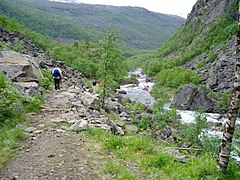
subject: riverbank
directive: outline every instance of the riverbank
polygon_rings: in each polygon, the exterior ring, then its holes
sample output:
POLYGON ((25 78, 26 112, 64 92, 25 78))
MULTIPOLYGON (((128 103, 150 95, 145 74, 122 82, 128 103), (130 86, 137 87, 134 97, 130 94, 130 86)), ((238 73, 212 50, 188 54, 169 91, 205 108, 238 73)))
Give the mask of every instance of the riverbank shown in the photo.
MULTIPOLYGON (((138 83, 136 84, 132 84, 122 85, 120 89, 125 91, 127 93, 123 96, 130 98, 133 101, 139 102, 147 106, 151 106, 152 105, 157 101, 151 96, 150 92, 155 83, 151 82, 147 82, 147 76, 143 74, 142 75, 142 70, 143 69, 139 68, 129 73, 129 78, 133 75, 137 77, 138 83)), ((226 115, 215 113, 201 113, 201 115, 206 121, 207 122, 211 124, 209 128, 210 129, 204 129, 203 132, 208 136, 215 138, 221 139, 223 134, 222 129, 223 131, 223 125, 225 124, 226 120, 226 115)), ((196 118, 199 114, 199 112, 194 111, 180 110, 176 110, 176 112, 180 117, 179 121, 180 120, 182 124, 187 124, 196 123, 196 118)), ((239 151, 240 147, 239 138, 235 138, 233 142, 234 151, 232 152, 232 156, 239 164, 240 162, 240 154, 236 153, 239 151)), ((237 128, 240 128, 240 118, 237 118, 236 123, 237 128)), ((171 110, 167 104, 164 108, 164 109, 169 110, 171 110)))

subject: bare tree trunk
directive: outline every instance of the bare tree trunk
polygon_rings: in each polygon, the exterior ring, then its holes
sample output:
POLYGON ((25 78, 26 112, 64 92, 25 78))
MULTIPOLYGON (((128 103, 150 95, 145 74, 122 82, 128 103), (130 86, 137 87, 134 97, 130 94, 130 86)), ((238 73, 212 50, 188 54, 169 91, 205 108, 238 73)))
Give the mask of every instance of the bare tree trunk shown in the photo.
POLYGON ((235 76, 233 89, 232 96, 231 100, 227 117, 227 119, 224 130, 223 137, 221 141, 217 162, 219 168, 220 167, 224 173, 227 169, 229 161, 230 151, 234 132, 235 128, 235 123, 237 116, 237 112, 239 104, 240 96, 240 56, 239 58, 240 52, 240 18, 239 14, 240 10, 239 8, 238 17, 238 28, 237 37, 236 50, 237 60, 235 70, 235 76))
POLYGON ((104 70, 105 68, 103 83, 103 88, 102 103, 102 107, 105 111, 106 108, 105 106, 106 92, 106 88, 107 74, 107 66, 105 63, 105 67, 104 70))

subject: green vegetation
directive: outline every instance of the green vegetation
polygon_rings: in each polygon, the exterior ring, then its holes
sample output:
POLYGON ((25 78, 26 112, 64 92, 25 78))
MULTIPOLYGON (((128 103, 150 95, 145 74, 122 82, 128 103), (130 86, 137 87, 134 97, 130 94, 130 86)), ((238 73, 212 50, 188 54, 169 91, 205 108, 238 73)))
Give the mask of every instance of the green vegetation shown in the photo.
POLYGON ((208 128, 209 127, 206 120, 203 116, 199 115, 196 118, 196 122, 191 124, 185 124, 181 125, 181 129, 180 131, 181 137, 182 137, 188 141, 194 143, 196 145, 202 144, 201 143, 199 136, 203 131, 203 130, 208 128))
POLYGON ((174 67, 170 69, 163 69, 157 76, 157 82, 161 82, 161 86, 173 89, 176 89, 181 86, 185 84, 191 83, 197 85, 200 83, 200 79, 199 75, 195 72, 190 70, 187 70, 181 67, 174 67))
POLYGON ((180 28, 176 32, 157 52, 153 53, 142 54, 131 58, 130 64, 132 63, 136 66, 143 66, 145 72, 149 75, 155 75, 164 69, 168 69, 177 66, 183 65, 190 60, 199 55, 204 54, 209 54, 210 63, 216 59, 217 56, 213 49, 217 47, 222 47, 237 31, 237 23, 231 15, 226 13, 219 18, 215 21, 205 25, 201 25, 197 22, 191 22, 187 23, 180 28), (138 60, 136 63, 136 57, 138 60), (167 57, 171 60, 165 58, 167 57))
POLYGON ((14 154, 21 140, 25 139, 26 137, 22 130, 16 127, 17 124, 23 122, 24 118, 23 114, 27 112, 33 112, 31 111, 37 112, 42 104, 42 99, 37 96, 31 98, 27 98, 21 95, 11 84, 11 83, 6 80, 5 76, 0 74, 0 156, 0 168, 2 168, 5 164, 14 154))
POLYGON ((53 84, 53 80, 52 75, 48 70, 44 69, 40 70, 42 71, 43 77, 42 76, 39 82, 39 85, 45 89, 49 89, 52 84, 53 84))
POLYGON ((221 93, 220 96, 220 100, 218 102, 218 107, 221 112, 227 112, 227 109, 228 111, 231 95, 231 94, 226 92, 225 93, 221 93))
POLYGON ((199 75, 195 72, 191 70, 188 70, 184 68, 180 67, 172 67, 174 68, 164 69, 159 73, 158 73, 155 82, 156 80, 156 82, 151 92, 153 96, 159 100, 160 101, 162 101, 162 104, 170 102, 169 101, 169 99, 173 93, 175 93, 177 89, 183 85, 188 84, 194 84, 198 86, 200 83, 200 79, 199 75))
MULTIPOLYGON (((174 63, 177 65, 182 65, 193 58, 200 54, 207 53, 215 47, 223 44, 232 37, 236 33, 237 29, 237 25, 234 19, 228 14, 224 14, 217 20, 209 24, 207 28, 196 23, 188 23, 178 30, 176 34, 158 51, 158 57, 164 57, 172 53, 179 54, 174 63), (175 41, 176 38, 179 41, 175 41), (205 31, 202 30, 205 29, 205 31)), ((213 59, 215 58, 210 58, 213 59)))
POLYGON ((118 33, 116 29, 114 27, 110 27, 112 28, 106 34, 106 38, 100 41, 101 49, 100 51, 102 52, 101 54, 99 66, 97 74, 98 74, 98 76, 102 81, 103 90, 102 97, 103 98, 102 103, 102 107, 105 107, 105 100, 107 93, 107 87, 112 87, 112 89, 116 89, 119 79, 128 73, 121 67, 124 67, 124 62, 125 60, 121 54, 120 48, 118 46, 117 42, 121 37, 118 33))
MULTIPOLYGON (((205 67, 206 63, 205 60, 202 60, 198 62, 196 66, 197 69, 205 67)), ((215 59, 214 58, 214 60, 215 60, 215 59)))
MULTIPOLYGON (((207 24, 199 23, 199 21, 195 22, 188 22, 180 28, 177 31, 157 52, 148 52, 131 57, 128 62, 129 67, 143 67, 144 73, 150 76, 156 76, 155 85, 152 91, 152 95, 158 99, 160 98, 163 100, 159 100, 166 102, 179 87, 188 83, 192 83, 199 86, 201 80, 199 76, 196 72, 180 67, 187 62, 200 55, 206 55, 210 58, 202 60, 197 63, 196 68, 204 68, 207 63, 214 62, 217 57, 215 50, 218 48, 223 48, 227 41, 235 35, 237 30, 237 24, 231 13, 224 13, 219 19, 207 24)), ((228 104, 228 100, 226 96, 222 95, 218 105, 223 112, 226 112, 228 104)), ((232 9, 235 13, 237 5, 232 9)), ((217 100, 216 95, 214 99, 217 100)))
POLYGON ((214 155, 208 152, 198 154, 198 155, 186 152, 188 159, 186 163, 182 163, 173 157, 168 148, 164 148, 170 145, 150 139, 151 138, 140 136, 125 136, 123 137, 114 135, 106 131, 98 129, 88 129, 85 133, 91 138, 95 140, 96 142, 101 143, 101 153, 114 155, 114 159, 108 161, 105 166, 105 172, 110 174, 116 179, 155 179, 167 179, 165 180, 181 179, 236 179, 240 178, 239 168, 232 160, 228 170, 225 175, 219 173, 216 168, 216 159, 214 155))
POLYGON ((20 141, 24 140, 26 137, 26 136, 23 132, 23 131, 18 128, 14 127, 14 126, 22 120, 20 117, 15 117, 15 119, 11 119, 11 124, 6 125, 2 125, 0 128, 0 134, 0 170, 10 158, 12 158, 15 153, 16 150, 19 146, 20 141))

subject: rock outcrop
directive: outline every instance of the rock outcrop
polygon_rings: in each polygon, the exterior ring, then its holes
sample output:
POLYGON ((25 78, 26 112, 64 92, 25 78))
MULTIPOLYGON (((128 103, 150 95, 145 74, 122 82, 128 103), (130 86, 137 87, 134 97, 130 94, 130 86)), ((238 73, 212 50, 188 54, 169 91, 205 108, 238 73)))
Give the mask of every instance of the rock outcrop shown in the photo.
POLYGON ((132 77, 130 78, 126 78, 121 80, 120 83, 121 85, 132 84, 139 84, 138 80, 136 79, 138 78, 132 77))
POLYGON ((235 47, 236 37, 234 37, 226 43, 226 51, 222 51, 222 50, 217 48, 213 51, 216 55, 216 60, 215 58, 213 62, 209 55, 201 55, 187 62, 184 66, 185 67, 192 70, 197 71, 200 75, 203 84, 205 84, 214 91, 219 92, 227 92, 231 90, 233 84, 234 78, 234 67, 236 60, 236 56, 234 55, 235 49, 235 47), (200 68, 197 67, 198 63, 202 61, 204 61, 205 65, 204 67, 200 68))
MULTIPOLYGON (((199 20, 200 15, 201 17, 201 23, 202 25, 210 23, 214 21, 224 14, 224 12, 228 12, 229 13, 232 4, 237 2, 237 0, 198 0, 194 6, 193 7, 191 12, 188 16, 187 19, 187 23, 190 22, 198 22, 199 20)), ((236 15, 234 14, 233 14, 234 16, 236 15)), ((231 12, 234 13, 236 12, 231 12)))
POLYGON ((0 28, 0 42, 6 43, 7 44, 11 47, 12 47, 18 42, 22 45, 23 49, 24 52, 30 56, 39 58, 40 59, 46 61, 50 61, 51 59, 48 53, 45 52, 39 48, 35 46, 31 43, 24 37, 22 33, 18 32, 16 32, 12 33, 6 30, 1 27, 0 28))
POLYGON ((30 56, 28 55, 22 54, 12 51, 1 51, 0 54, 0 72, 5 74, 8 78, 10 80, 16 82, 38 82, 42 76, 42 74, 38 64, 36 60, 30 56))
MULTIPOLYGON (((203 54, 196 57, 186 63, 184 67, 191 69, 198 72, 202 79, 202 84, 205 84, 214 91, 219 93, 224 92, 230 92, 233 84, 234 74, 234 67, 236 60, 235 51, 236 37, 234 36, 225 43, 223 48, 216 44, 215 48, 211 46, 211 53, 207 54, 203 54), (204 67, 198 67, 199 63, 204 64, 204 67)), ((237 13, 236 8, 238 1, 236 0, 198 0, 194 6, 192 10, 187 19, 186 24, 192 24, 190 23, 199 24, 203 29, 203 33, 209 29, 209 24, 214 22, 214 21, 219 19, 225 13, 230 14, 237 22, 237 13)), ((229 30, 229 35, 231 31, 234 30, 229 30)))

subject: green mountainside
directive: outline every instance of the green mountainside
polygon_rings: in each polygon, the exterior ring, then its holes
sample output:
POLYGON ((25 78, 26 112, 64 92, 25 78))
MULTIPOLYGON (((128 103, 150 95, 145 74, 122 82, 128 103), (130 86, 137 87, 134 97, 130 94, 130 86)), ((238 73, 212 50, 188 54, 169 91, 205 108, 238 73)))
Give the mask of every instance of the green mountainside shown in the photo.
POLYGON ((28 28, 37 32, 51 37, 56 40, 67 42, 77 40, 85 40, 97 42, 110 25, 113 24, 117 25, 121 35, 123 35, 126 49, 130 47, 137 49, 154 49, 158 48, 168 40, 184 21, 184 19, 180 17, 172 15, 167 15, 151 12, 143 8, 133 7, 119 7, 99 5, 78 4, 51 2, 44 0, 39 1, 37 0, 2 0, 0 3, 0 12, 11 18, 16 18, 17 22, 28 28))
MULTIPOLYGON (((145 67, 147 73, 154 75, 161 71, 163 67, 168 67, 181 66, 185 64, 195 58, 201 55, 212 56, 212 58, 216 56, 218 52, 215 52, 217 48, 223 51, 226 50, 226 46, 228 41, 236 34, 237 30, 237 21, 236 17, 238 5, 236 0, 229 2, 225 1, 210 0, 212 1, 206 1, 205 5, 200 3, 203 1, 198 1, 195 5, 187 20, 185 24, 179 28, 171 38, 157 51, 151 52, 147 54, 139 54, 132 58, 134 64, 140 64, 144 63, 148 64, 145 67), (218 8, 221 4, 221 12, 218 8), (210 19, 214 16, 214 19, 210 19), (222 5, 225 3, 225 6, 222 5)), ((213 62, 216 59, 212 59, 213 62)))

